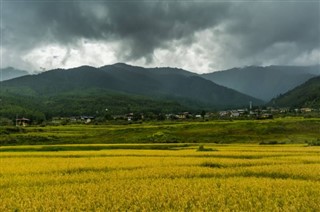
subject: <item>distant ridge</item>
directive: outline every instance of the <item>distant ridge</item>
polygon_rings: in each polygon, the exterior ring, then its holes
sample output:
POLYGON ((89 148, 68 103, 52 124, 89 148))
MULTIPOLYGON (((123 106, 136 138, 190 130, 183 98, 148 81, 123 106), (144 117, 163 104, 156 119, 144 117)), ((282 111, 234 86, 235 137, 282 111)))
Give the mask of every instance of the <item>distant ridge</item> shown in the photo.
POLYGON ((314 66, 270 66, 264 67, 252 66, 241 68, 235 68, 227 70, 215 72, 207 74, 203 74, 202 77, 203 77, 225 87, 231 88, 248 95, 268 101, 273 98, 288 91, 305 82, 309 79, 316 76, 320 75, 320 68, 319 64, 314 66))
POLYGON ((13 68, 14 67, 8 67, 6 68, 0 69, 1 75, 0 81, 3 81, 19 77, 27 75, 28 75, 30 74, 26 71, 21 70, 13 68))

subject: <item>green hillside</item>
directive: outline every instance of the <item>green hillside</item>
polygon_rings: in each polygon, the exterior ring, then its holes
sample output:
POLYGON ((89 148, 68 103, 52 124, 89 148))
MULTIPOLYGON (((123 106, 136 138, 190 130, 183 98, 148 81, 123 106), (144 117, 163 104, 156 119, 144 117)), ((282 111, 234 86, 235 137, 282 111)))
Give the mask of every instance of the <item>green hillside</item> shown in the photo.
POLYGON ((305 107, 320 108, 320 77, 314 77, 303 84, 288 92, 283 95, 281 95, 277 98, 273 99, 270 104, 274 104, 278 106, 282 106, 301 107, 305 107))
POLYGON ((58 95, 47 96, 41 95, 14 95, 8 92, 3 92, 0 110, 0 117, 5 117, 13 120, 17 115, 20 117, 27 117, 33 121, 38 122, 58 116, 75 116, 88 115, 103 118, 108 118, 112 115, 126 114, 130 112, 137 113, 154 114, 184 111, 190 110, 187 107, 182 105, 175 101, 167 100, 152 99, 144 96, 132 95, 108 91, 108 90, 89 89, 76 92, 68 92, 58 95))

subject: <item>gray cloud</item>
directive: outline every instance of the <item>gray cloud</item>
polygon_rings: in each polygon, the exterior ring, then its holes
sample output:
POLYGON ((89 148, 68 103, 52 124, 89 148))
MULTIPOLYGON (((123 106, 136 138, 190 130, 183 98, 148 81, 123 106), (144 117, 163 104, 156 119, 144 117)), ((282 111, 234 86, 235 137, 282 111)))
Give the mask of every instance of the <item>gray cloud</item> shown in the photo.
POLYGON ((320 13, 319 2, 277 2, 261 2, 255 3, 238 5, 232 8, 231 14, 233 14, 232 22, 228 26, 226 30, 226 34, 231 34, 241 42, 244 48, 239 49, 238 56, 246 57, 247 55, 256 54, 266 49, 275 44, 284 43, 293 43, 304 49, 308 49, 319 48, 320 31, 320 13))
POLYGON ((128 46, 132 53, 129 57, 138 58, 146 56, 152 52, 154 48, 161 47, 166 41, 183 38, 187 36, 191 36, 196 31, 213 25, 219 22, 219 18, 222 18, 228 7, 228 4, 219 4, 197 3, 197 4, 178 2, 151 2, 149 1, 117 3, 113 2, 38 2, 34 3, 22 2, 5 3, 6 11, 4 16, 5 28, 4 33, 5 35, 4 44, 14 45, 22 50, 33 47, 38 44, 54 42, 65 44, 74 43, 80 38, 103 40, 124 40, 124 46, 128 46))
POLYGON ((120 44, 114 52, 118 59, 124 61, 135 61, 143 58, 147 63, 156 64, 154 60, 154 54, 157 49, 168 49, 186 48, 198 42, 202 49, 197 48, 197 56, 207 58, 208 68, 216 66, 220 68, 243 65, 262 64, 268 62, 290 64, 301 55, 305 55, 319 49, 320 43, 320 17, 319 2, 315 1, 301 2, 231 2, 183 1, 93 1, 23 1, 11 2, 7 1, 3 3, 3 11, 2 45, 8 54, 14 55, 18 59, 37 47, 53 44, 57 44, 67 46, 68 51, 62 63, 66 63, 70 54, 70 48, 81 48, 81 39, 98 42, 116 42, 120 44), (213 38, 204 42, 194 35, 204 30, 210 30, 213 38), (211 61, 209 54, 215 54, 211 61))

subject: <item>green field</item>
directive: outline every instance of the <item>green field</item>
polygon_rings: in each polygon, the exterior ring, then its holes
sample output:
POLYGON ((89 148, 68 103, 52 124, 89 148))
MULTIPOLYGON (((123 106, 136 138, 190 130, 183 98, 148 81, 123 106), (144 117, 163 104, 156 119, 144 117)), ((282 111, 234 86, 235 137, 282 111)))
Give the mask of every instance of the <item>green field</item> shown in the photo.
POLYGON ((16 127, 0 127, 0 145, 57 144, 92 144, 155 143, 215 143, 219 144, 238 143, 285 143, 289 144, 296 143, 305 143, 314 142, 320 139, 320 118, 302 118, 296 117, 294 118, 282 118, 271 120, 257 120, 213 121, 204 122, 198 121, 184 121, 180 122, 176 121, 159 122, 155 122, 136 124, 129 124, 81 125, 48 126, 42 127, 38 126, 24 127, 26 128, 16 127))
MULTIPOLYGON (((98 151, 62 151, 58 152, 34 151, 14 152, 13 149, 40 149, 44 146, 1 147, 9 151, 0 152, 0 161, 1 165, 0 174, 0 211, 320 211, 320 147, 300 145, 225 145, 217 144, 205 145, 205 149, 211 149, 216 151, 197 151, 198 146, 187 146, 173 147, 169 143, 161 146, 169 146, 166 150, 156 149, 146 149, 142 147, 147 145, 128 145, 136 149, 116 149, 108 148, 115 145, 93 145, 106 148, 98 151)), ((116 145, 121 148, 127 145, 116 145)), ((82 145, 68 145, 81 147, 82 145)))

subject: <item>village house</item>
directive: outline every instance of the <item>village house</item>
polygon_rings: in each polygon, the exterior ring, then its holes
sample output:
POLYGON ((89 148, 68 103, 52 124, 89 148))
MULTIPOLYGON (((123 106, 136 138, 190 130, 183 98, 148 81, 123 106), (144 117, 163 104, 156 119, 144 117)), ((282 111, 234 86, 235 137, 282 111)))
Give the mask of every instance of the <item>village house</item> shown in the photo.
POLYGON ((129 113, 127 114, 126 115, 127 121, 132 121, 134 116, 134 114, 133 113, 129 113))
POLYGON ((257 119, 273 119, 273 115, 272 114, 264 113, 259 115, 258 114, 257 119))
POLYGON ((304 113, 312 112, 312 109, 310 108, 301 108, 300 111, 304 113))
POLYGON ((239 117, 240 115, 240 114, 237 110, 233 110, 232 112, 231 110, 230 117, 239 117))
POLYGON ((228 115, 228 111, 220 111, 219 114, 220 117, 223 117, 228 115))
POLYGON ((93 116, 80 116, 80 118, 84 123, 88 123, 92 122, 93 119, 94 121, 95 117, 93 116))
POLYGON ((17 118, 16 121, 16 126, 23 126, 24 127, 29 125, 30 123, 30 119, 24 118, 17 118))
POLYGON ((184 113, 179 113, 177 116, 178 119, 184 119, 189 118, 190 115, 189 112, 182 112, 184 113))

